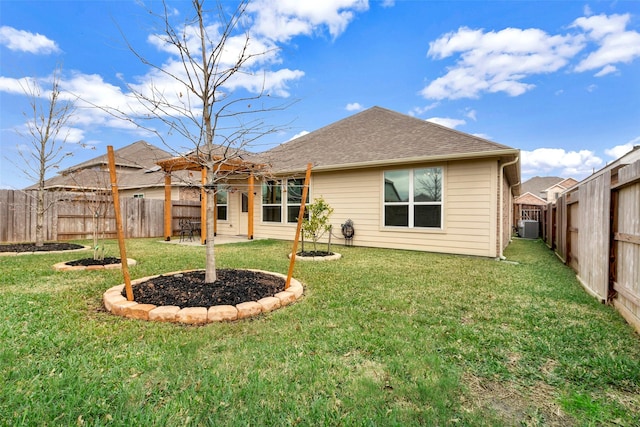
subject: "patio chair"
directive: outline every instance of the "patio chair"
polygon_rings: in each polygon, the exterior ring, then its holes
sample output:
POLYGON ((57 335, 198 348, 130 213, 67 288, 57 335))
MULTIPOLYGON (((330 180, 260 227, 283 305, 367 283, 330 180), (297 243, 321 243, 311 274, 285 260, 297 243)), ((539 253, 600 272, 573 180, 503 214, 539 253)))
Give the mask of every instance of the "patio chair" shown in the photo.
POLYGON ((188 237, 189 241, 193 241, 194 232, 193 234, 193 228, 190 221, 185 219, 181 219, 179 222, 180 228, 180 242, 183 242, 186 238, 187 240, 188 237))

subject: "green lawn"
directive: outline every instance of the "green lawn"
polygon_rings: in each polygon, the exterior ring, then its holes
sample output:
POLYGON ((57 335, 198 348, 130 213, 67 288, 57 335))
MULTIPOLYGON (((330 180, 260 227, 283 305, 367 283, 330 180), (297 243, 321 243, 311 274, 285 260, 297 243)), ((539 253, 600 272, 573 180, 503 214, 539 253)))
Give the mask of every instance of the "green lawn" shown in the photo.
MULTIPOLYGON (((640 418, 640 338, 612 307, 599 304, 582 290, 574 275, 539 241, 515 240, 505 252, 510 262, 395 250, 335 247, 344 257, 334 262, 296 264, 295 277, 305 284, 305 296, 295 304, 251 320, 197 327, 130 320, 106 313, 100 303, 103 291, 122 282, 120 271, 53 272, 52 264, 91 255, 59 254, 0 257, 0 425, 168 425, 275 425, 466 425, 587 425, 638 426, 640 418)), ((128 256, 139 261, 131 270, 132 278, 204 266, 204 248, 163 244, 153 239, 127 241, 128 256)), ((287 274, 290 242, 258 241, 217 247, 218 268, 261 268, 287 274)), ((119 256, 116 243, 109 241, 107 256, 119 256)))

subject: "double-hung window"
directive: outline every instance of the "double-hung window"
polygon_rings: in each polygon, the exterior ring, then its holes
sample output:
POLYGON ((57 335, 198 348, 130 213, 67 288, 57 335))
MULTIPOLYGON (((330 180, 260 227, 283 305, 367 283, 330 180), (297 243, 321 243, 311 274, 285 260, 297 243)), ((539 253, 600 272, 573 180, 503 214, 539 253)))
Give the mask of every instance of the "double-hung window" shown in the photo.
POLYGON ((265 181, 262 185, 262 218, 264 222, 282 222, 282 189, 280 181, 265 181))
POLYGON ((402 170, 384 171, 384 226, 419 228, 442 228, 442 212, 443 172, 441 167, 430 167, 402 170))
MULTIPOLYGON (((296 223, 298 218, 304 186, 304 179, 290 179, 279 181, 265 181, 262 185, 262 218, 263 222, 292 223, 296 223)), ((309 202, 309 195, 308 193, 305 203, 309 202)))
MULTIPOLYGON (((304 187, 304 179, 289 179, 287 182, 287 223, 297 223, 300 210, 300 206, 302 202, 302 198, 304 187)), ((309 197, 307 191, 307 197, 305 203, 308 203, 309 197)), ((305 216, 309 215, 305 208, 305 216)))
POLYGON ((218 189, 216 192, 216 206, 217 210, 216 214, 218 220, 226 221, 228 217, 228 191, 225 189, 218 189))

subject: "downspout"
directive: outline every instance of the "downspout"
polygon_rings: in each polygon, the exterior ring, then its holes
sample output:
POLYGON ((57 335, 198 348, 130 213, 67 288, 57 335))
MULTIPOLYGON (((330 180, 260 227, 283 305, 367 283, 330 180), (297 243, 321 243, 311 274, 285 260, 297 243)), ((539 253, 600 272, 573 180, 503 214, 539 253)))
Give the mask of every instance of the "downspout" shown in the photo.
MULTIPOLYGON (((504 206, 503 195, 503 187, 504 171, 505 167, 515 164, 520 160, 518 155, 514 160, 501 165, 500 169, 499 178, 500 185, 499 200, 499 229, 498 233, 499 243, 499 259, 504 260, 506 259, 503 254, 503 223, 504 206)), ((508 188, 511 189, 512 185, 508 188)))

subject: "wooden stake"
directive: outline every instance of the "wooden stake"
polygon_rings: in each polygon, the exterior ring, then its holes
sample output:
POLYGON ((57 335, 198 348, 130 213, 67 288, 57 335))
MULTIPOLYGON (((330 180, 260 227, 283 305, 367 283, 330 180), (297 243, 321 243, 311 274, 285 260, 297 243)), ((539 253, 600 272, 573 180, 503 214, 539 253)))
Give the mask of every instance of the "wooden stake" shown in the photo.
POLYGON ((309 184, 311 173, 312 164, 308 162, 306 173, 301 203, 298 218, 298 220, 295 237, 293 245, 288 273, 285 286, 285 290, 289 288, 293 272, 295 261, 297 249, 298 241, 300 236, 305 209, 305 205, 308 193, 309 184))
POLYGON ((117 233, 119 245, 122 270, 124 278, 127 298, 128 301, 133 301, 134 299, 129 272, 126 251, 120 207, 115 167, 115 158, 112 146, 107 146, 110 176, 112 193, 114 201, 115 216, 117 229, 117 233))

